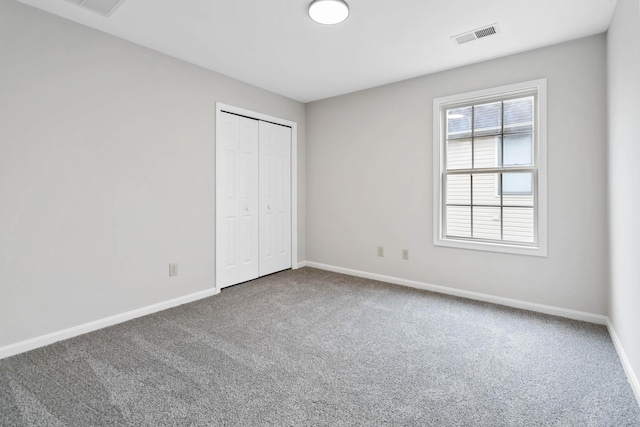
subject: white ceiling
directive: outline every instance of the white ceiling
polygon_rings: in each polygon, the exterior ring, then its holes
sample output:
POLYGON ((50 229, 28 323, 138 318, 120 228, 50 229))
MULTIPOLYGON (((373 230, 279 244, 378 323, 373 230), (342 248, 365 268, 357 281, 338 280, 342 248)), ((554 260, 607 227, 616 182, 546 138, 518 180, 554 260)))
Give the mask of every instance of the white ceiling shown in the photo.
POLYGON ((617 0, 347 0, 352 11, 346 22, 335 26, 324 26, 312 22, 307 15, 308 0, 125 0, 110 17, 103 17, 65 0, 17 0, 24 3, 203 67, 303 102, 316 100, 561 42, 606 31, 617 0), (497 35, 460 45, 455 45, 449 37, 495 23, 502 31, 497 35))

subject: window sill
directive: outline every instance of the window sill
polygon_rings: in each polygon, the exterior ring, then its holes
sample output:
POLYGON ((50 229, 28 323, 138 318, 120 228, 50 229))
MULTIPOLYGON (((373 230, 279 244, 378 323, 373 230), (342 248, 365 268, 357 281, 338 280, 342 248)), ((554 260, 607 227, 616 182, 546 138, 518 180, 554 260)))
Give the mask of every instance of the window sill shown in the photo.
POLYGON ((474 250, 522 255, 543 257, 547 257, 547 249, 539 246, 522 246, 510 244, 506 244, 460 240, 448 238, 437 238, 433 240, 435 246, 446 247, 461 249, 474 250))

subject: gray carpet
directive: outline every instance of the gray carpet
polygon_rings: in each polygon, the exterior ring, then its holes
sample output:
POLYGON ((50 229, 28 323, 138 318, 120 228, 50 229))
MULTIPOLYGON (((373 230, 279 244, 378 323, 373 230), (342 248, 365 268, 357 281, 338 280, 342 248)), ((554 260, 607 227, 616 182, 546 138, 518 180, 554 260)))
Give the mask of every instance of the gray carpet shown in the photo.
POLYGON ((306 268, 281 273, 223 290, 220 295, 135 320, 0 361, 0 426, 180 426, 184 425, 371 426, 640 426, 640 410, 605 327, 306 268))

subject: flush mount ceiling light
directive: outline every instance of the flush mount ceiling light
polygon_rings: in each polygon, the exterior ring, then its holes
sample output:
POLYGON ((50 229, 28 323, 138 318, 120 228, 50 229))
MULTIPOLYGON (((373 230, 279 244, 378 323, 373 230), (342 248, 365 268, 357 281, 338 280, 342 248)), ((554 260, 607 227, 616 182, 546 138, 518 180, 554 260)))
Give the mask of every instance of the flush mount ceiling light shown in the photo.
POLYGON ((309 6, 308 12, 311 19, 316 22, 322 24, 331 25, 340 23, 347 19, 349 15, 349 5, 343 0, 313 0, 309 6))

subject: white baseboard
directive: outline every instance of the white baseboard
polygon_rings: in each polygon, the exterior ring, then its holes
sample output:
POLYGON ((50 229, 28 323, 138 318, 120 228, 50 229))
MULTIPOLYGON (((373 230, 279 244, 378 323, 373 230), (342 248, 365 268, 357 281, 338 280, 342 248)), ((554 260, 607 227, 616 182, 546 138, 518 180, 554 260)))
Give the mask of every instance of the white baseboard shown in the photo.
POLYGON ((638 403, 640 406, 640 383, 628 359, 611 321, 607 317, 607 327, 615 348, 618 354, 627 377, 635 396, 638 403))
POLYGON ((306 261, 305 265, 309 267, 385 282, 450 295, 486 302, 537 312, 603 325, 607 324, 607 316, 540 304, 475 292, 399 278, 340 267, 318 263, 316 262, 306 261))
POLYGON ((307 263, 307 261, 303 261, 298 263, 296 269, 302 268, 308 266, 307 263))
POLYGON ((214 295, 218 294, 219 290, 214 288, 166 301, 119 314, 73 327, 5 346, 0 348, 0 360, 14 355, 28 351, 83 334, 94 331, 140 317, 198 300, 214 295))

